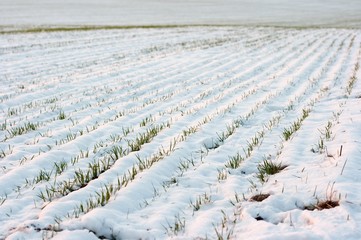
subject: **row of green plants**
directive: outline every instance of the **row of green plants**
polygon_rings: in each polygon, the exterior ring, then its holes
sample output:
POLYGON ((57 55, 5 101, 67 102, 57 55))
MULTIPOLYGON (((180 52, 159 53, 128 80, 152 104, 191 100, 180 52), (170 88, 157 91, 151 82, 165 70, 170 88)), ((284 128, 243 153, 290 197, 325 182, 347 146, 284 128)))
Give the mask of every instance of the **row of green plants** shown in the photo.
MULTIPOLYGON (((270 161, 265 160, 262 164, 260 164, 258 168, 262 176, 274 174, 282 170, 286 166, 281 166, 281 164, 277 165, 270 161)), ((257 133, 256 136, 249 141, 247 151, 245 151, 246 156, 249 157, 254 147, 259 146, 257 145, 261 143, 259 139, 263 138, 264 134, 264 130, 257 133)), ((231 126, 227 126, 227 130, 223 133, 218 135, 218 139, 220 143, 223 143, 225 139, 232 135, 237 127, 231 126)), ((204 198, 199 197, 195 202, 191 202, 191 206, 192 206, 194 211, 199 210, 200 206, 204 204, 208 203, 210 198, 204 198)), ((280 116, 278 116, 269 121, 272 126, 279 122, 280 116)), ((243 161, 239 153, 238 155, 233 158, 234 162, 243 161)), ((301 118, 302 122, 308 115, 309 111, 305 110, 301 118)), ((218 232, 216 228, 215 229, 218 237, 224 236, 218 232)), ((220 175, 225 175, 225 171, 222 171, 220 175)), ((231 234, 231 231, 228 231, 228 238, 231 234)), ((248 117, 255 113, 251 112, 248 117)), ((177 234, 177 232, 173 232, 173 234, 177 234)), ((183 168, 189 168, 184 166, 183 166, 183 168)), ((270 125, 269 131, 271 129, 270 125)), ((296 131, 299 129, 297 127, 296 131)), ((182 226, 185 227, 185 224, 182 226)))
MULTIPOLYGON (((96 204, 102 206, 110 199, 111 193, 115 192, 118 186, 126 185, 122 183, 122 178, 119 178, 120 185, 119 183, 116 187, 115 184, 111 185, 104 186, 104 191, 98 192, 94 199, 97 199, 96 204)), ((82 183, 86 183, 88 178, 89 179, 95 176, 100 172, 104 170, 101 169, 108 164, 106 163, 99 164, 99 162, 89 164, 89 168, 93 172, 79 172, 79 178, 78 182, 82 183)), ((137 167, 133 167, 128 173, 129 179, 133 180, 138 173, 137 171, 141 171, 148 168, 152 165, 151 161, 148 158, 142 159, 138 156, 139 163, 137 167)), ((237 127, 227 126, 225 131, 218 135, 218 142, 221 144, 230 136, 232 135, 237 127)), ((146 138, 147 136, 136 135, 140 139, 129 142, 132 145, 134 145, 134 148, 130 147, 133 151, 138 151, 144 143, 152 140, 146 138)), ((248 148, 244 152, 250 156, 250 155, 254 148, 260 144, 260 141, 256 136, 250 140, 248 148)), ((186 130, 188 135, 192 133, 197 131, 199 127, 193 127, 186 130)), ((64 171, 61 162, 56 169, 57 175, 64 171)), ((116 159, 122 156, 122 149, 116 154, 112 155, 116 159)), ((114 139, 119 139, 120 143, 121 139, 117 137, 114 137, 114 139)), ((45 174, 38 174, 41 175, 47 175, 45 174)), ((171 145, 169 149, 172 149, 171 145)), ((195 201, 194 205, 197 205, 195 201)))
MULTIPOLYGON (((80 184, 71 184, 70 182, 64 183, 65 189, 70 189, 74 187, 74 185, 83 185, 91 179, 95 177, 95 172, 101 172, 101 170, 96 170, 100 168, 98 164, 89 164, 89 168, 92 169, 85 172, 78 172, 74 175, 79 176, 76 178, 80 184), (79 177, 84 176, 85 177, 79 177)), ((150 131, 148 133, 138 136, 135 141, 129 141, 128 143, 133 151, 139 150, 141 145, 145 143, 150 141, 151 135, 156 135, 150 131)), ((44 181, 49 178, 44 176, 49 174, 49 171, 44 175, 45 170, 41 170, 36 180, 32 180, 32 184, 44 181)), ((47 199, 51 199, 55 192, 54 187, 45 190, 46 194, 40 193, 41 198, 45 199, 44 196, 48 196, 47 199)), ((77 135, 81 136, 82 134, 80 130, 78 134, 68 134, 66 139, 62 140, 61 144, 68 142, 75 139, 77 135)), ((144 126, 147 122, 148 123, 155 120, 150 116, 149 116, 140 123, 140 126, 144 126)), ((75 157, 71 160, 72 165, 74 165, 80 160, 78 159, 84 158, 80 155, 75 157)), ((59 119, 65 119, 65 115, 62 111, 59 114, 59 119)), ((65 162, 59 164, 63 167, 61 171, 64 171, 65 167, 65 162)), ((186 130, 190 132, 195 132, 196 128, 186 130)), ((95 144, 93 153, 96 151, 97 144, 95 144)), ((206 117, 203 123, 204 123, 210 120, 206 117)), ((68 191, 59 191, 64 194, 68 191)), ((27 180, 28 185, 31 181, 27 180)), ((87 156, 89 155, 89 151, 87 151, 87 156)), ((55 171, 59 174, 59 170, 55 171)), ((132 170, 133 174, 136 171, 132 170)))
MULTIPOLYGON (((291 124, 291 126, 284 129, 282 133, 283 137, 283 141, 289 141, 294 134, 294 133, 298 131, 302 125, 302 122, 308 117, 312 107, 327 90, 328 89, 322 89, 316 98, 310 101, 309 107, 302 109, 301 117, 291 124)), ((277 163, 265 158, 262 162, 258 164, 257 169, 258 170, 257 177, 260 181, 264 183, 268 180, 268 176, 276 174, 283 170, 286 166, 281 163, 277 163)), ((226 164, 226 168, 234 169, 239 168, 241 163, 246 159, 238 152, 236 155, 229 157, 229 160, 226 164)), ((218 239, 231 239, 234 230, 226 225, 222 224, 221 231, 215 228, 216 234, 218 239)), ((325 139, 330 140, 332 137, 332 130, 331 132, 332 123, 328 122, 323 131, 320 131, 323 135, 325 139)), ((244 150, 246 157, 248 153, 252 152, 253 147, 257 146, 258 141, 256 135, 252 140, 248 141, 248 146, 247 151, 244 150)), ((275 126, 279 123, 281 116, 279 115, 269 121, 269 124, 264 127, 270 131, 275 126)), ((219 171, 218 180, 223 180, 227 178, 228 171, 224 169, 219 171)), ((235 196, 235 200, 230 202, 235 206, 242 201, 246 199, 244 195, 242 199, 236 192, 235 196)), ((261 194, 262 200, 269 196, 269 194, 261 194)), ((281 155, 282 149, 277 152, 277 156, 281 155)), ((329 199, 326 200, 330 203, 329 206, 334 205, 329 199)), ((294 108, 288 108, 288 111, 294 108)), ((281 144, 281 148, 283 148, 283 144, 281 144)))
MULTIPOLYGON (((151 141, 164 127, 164 125, 159 126, 153 126, 145 131, 147 132, 138 134, 138 135, 134 141, 128 141, 128 147, 123 150, 123 146, 115 145, 108 151, 106 155, 96 161, 89 163, 87 169, 84 170, 80 169, 74 171, 74 179, 69 179, 56 184, 56 186, 48 186, 45 188, 45 192, 41 191, 38 196, 44 201, 52 201, 55 196, 55 198, 65 196, 71 192, 79 189, 84 187, 91 181, 98 178, 100 174, 104 173, 106 171, 112 167, 118 160, 132 152, 139 151, 141 146, 151 141)), ((136 168, 133 165, 133 167, 130 171, 129 169, 130 179, 134 179, 135 175, 137 172, 136 168)), ((60 173, 66 169, 66 164, 60 164, 61 168, 57 173, 60 173)), ((128 181, 127 177, 122 177, 122 185, 126 185, 128 181)), ((56 169, 59 169, 58 165, 55 164, 56 169)), ((87 157, 89 153, 88 153, 83 157, 87 157)), ((80 155, 77 160, 82 157, 80 155)), ((46 179, 42 179, 46 181, 46 179)))
MULTIPOLYGON (((276 164, 271 161, 266 160, 258 166, 259 174, 259 178, 263 178, 265 182, 265 176, 268 175, 274 174, 286 167, 280 164, 276 164)), ((263 130, 255 134, 255 136, 246 142, 248 143, 247 150, 243 150, 247 159, 251 154, 255 147, 259 146, 265 133, 265 128, 263 130)), ((218 134, 218 144, 216 144, 217 147, 233 134, 236 128, 243 124, 243 121, 239 121, 233 125, 228 125, 225 132, 218 134)), ((226 165, 226 167, 233 168, 238 168, 240 164, 244 159, 239 152, 237 155, 230 157, 229 161, 226 165)), ((194 212, 195 211, 199 210, 201 205, 204 204, 209 203, 210 197, 204 198, 200 197, 194 202, 190 202, 194 212)), ((270 131, 280 120, 281 116, 277 115, 270 120, 268 126, 264 127, 270 131)), ((186 162, 181 162, 179 168, 182 168, 182 173, 189 168, 189 164, 194 165, 193 161, 189 160, 186 162)), ((219 170, 218 180, 223 180, 227 178, 227 172, 224 168, 223 170, 219 170)), ((219 240, 224 235, 223 231, 226 226, 220 230, 223 232, 218 231, 215 227, 216 234, 219 240)), ((309 111, 305 110, 301 118, 302 122, 308 115, 309 111)), ((248 120, 255 112, 256 112, 253 108, 252 111, 246 116, 248 120)), ((263 102, 256 105, 256 109, 262 104, 266 103, 268 101, 263 99, 263 102)), ((230 237, 232 233, 232 230, 227 231, 228 237, 230 237)), ((172 234, 178 234, 176 232, 172 234)), ((292 108, 288 109, 291 110, 292 108)))
MULTIPOLYGON (((78 216, 82 213, 86 213, 96 207, 101 206, 101 203, 104 203, 101 196, 114 195, 123 187, 126 187, 130 182, 134 180, 137 175, 145 170, 150 168, 153 164, 161 160, 165 157, 170 155, 176 148, 177 144, 184 141, 191 135, 195 133, 199 130, 202 125, 207 123, 216 116, 220 113, 217 109, 213 116, 207 116, 202 120, 193 126, 189 126, 186 130, 183 130, 181 134, 176 138, 172 140, 167 148, 160 147, 157 153, 147 158, 141 158, 140 156, 136 156, 138 163, 131 168, 128 172, 123 174, 123 176, 118 178, 115 184, 108 185, 107 187, 104 187, 85 203, 80 205, 74 212, 74 216, 78 216)), ((235 130, 235 128, 240 126, 241 121, 235 121, 232 126, 226 126, 226 132, 218 136, 224 139, 232 134, 235 130)), ((137 151, 139 148, 139 143, 134 146, 134 141, 130 142, 130 149, 137 151)), ((148 142, 146 138, 140 137, 135 142, 148 142), (139 141, 142 139, 143 141, 139 141)), ((183 170, 182 171, 186 168, 188 168, 183 161, 178 168, 183 170)), ((200 205, 200 201, 194 203, 195 208, 200 205)), ((260 103, 256 106, 259 107, 260 103)), ((263 105, 265 102, 263 99, 263 105)), ((247 97, 248 95, 243 96, 247 97)), ((109 197, 107 201, 109 201, 109 197)))

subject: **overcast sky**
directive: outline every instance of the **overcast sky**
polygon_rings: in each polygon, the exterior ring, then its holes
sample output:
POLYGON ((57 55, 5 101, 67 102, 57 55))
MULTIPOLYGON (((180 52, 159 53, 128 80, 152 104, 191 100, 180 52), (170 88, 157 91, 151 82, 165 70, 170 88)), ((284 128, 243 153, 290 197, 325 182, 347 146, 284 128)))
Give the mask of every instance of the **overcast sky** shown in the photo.
POLYGON ((24 0, 0 0, 0 25, 82 25, 86 24, 93 25, 143 25, 166 24, 234 24, 257 25, 278 25, 301 26, 305 25, 352 26, 361 27, 361 0, 244 0, 125 0, 38 0, 34 1, 24 0))

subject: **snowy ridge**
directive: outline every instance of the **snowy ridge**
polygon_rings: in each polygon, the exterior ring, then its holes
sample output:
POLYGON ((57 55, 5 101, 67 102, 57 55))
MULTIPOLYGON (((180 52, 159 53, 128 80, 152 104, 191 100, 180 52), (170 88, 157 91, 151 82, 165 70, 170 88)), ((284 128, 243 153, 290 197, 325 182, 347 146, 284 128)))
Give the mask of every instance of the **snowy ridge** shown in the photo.
POLYGON ((360 239, 360 194, 356 191, 359 180, 360 143, 357 137, 361 134, 360 95, 361 32, 357 30, 327 29, 303 29, 216 27, 190 27, 185 28, 109 30, 70 32, 52 32, 2 35, 0 39, 0 169, 0 239, 42 238, 135 239, 230 239, 249 238, 256 239, 321 238, 360 239), (265 163, 281 166, 277 174, 261 174, 265 163), (322 202, 338 204, 331 208, 321 207, 322 202))

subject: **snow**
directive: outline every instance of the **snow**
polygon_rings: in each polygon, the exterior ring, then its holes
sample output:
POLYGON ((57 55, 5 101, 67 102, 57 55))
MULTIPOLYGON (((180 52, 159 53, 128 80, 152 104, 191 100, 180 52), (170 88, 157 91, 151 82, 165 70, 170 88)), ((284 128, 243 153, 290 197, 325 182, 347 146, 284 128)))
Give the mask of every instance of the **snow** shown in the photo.
POLYGON ((301 1, 246 1, 226 0, 221 7, 217 1, 135 1, 129 4, 124 1, 108 1, 100 5, 95 1, 44 1, 28 2, 18 0, 0 2, 0 23, 4 29, 40 26, 98 25, 181 24, 225 23, 299 26, 316 24, 324 28, 293 28, 242 26, 196 26, 164 28, 103 30, 0 34, 0 239, 221 239, 361 239, 360 169, 361 97, 361 30, 349 28, 357 25, 360 5, 355 0, 343 5, 340 1, 301 1), (260 167, 267 160, 285 167, 277 173, 259 177, 260 167), (327 200, 339 205, 326 210, 316 205, 327 200), (269 197, 257 202, 251 198, 262 193, 269 197), (230 160, 240 158, 239 166, 231 167, 230 160), (298 124, 288 140, 284 133, 298 124), (35 128, 17 132, 33 123, 35 128), (174 14, 166 9, 178 9, 174 14), (196 6, 187 12, 189 5, 196 6))

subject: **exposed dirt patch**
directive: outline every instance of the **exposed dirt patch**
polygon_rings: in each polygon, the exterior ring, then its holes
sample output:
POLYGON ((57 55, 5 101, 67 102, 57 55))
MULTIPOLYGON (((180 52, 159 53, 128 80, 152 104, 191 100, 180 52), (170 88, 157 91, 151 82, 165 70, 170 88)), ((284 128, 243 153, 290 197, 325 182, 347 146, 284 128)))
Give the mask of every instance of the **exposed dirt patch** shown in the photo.
POLYGON ((260 202, 266 199, 271 195, 269 194, 258 194, 253 196, 248 200, 253 201, 260 202))
POLYGON ((316 205, 306 206, 305 209, 308 210, 312 211, 315 210, 321 210, 334 208, 338 206, 339 206, 339 201, 327 200, 326 201, 322 201, 320 202, 316 205))

